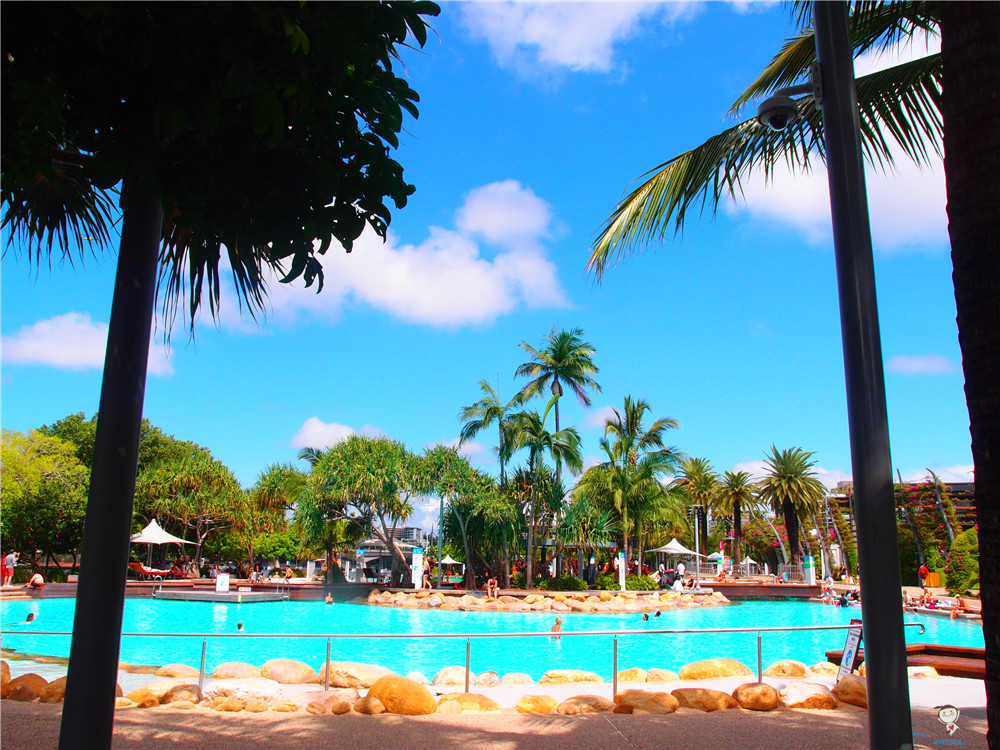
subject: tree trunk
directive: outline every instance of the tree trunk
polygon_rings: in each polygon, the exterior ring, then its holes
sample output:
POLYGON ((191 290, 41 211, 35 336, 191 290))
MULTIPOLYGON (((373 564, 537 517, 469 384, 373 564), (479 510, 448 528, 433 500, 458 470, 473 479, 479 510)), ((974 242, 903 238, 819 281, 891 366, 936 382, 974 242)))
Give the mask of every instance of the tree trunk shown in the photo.
POLYGON ((503 530, 503 548, 504 558, 503 562, 504 580, 504 588, 509 589, 510 587, 510 560, 508 540, 506 530, 503 530))
POLYGON ((787 554, 779 533, 771 520, 765 517, 765 519, 775 536, 778 543, 778 548, 781 553, 782 564, 786 564, 788 561, 788 556, 787 554))
POLYGON ((111 747, 120 640, 143 403, 156 281, 157 258, 162 226, 162 206, 158 200, 131 176, 126 180, 122 235, 109 328, 86 517, 65 700, 63 706, 59 749, 111 747))
POLYGON ((452 510, 458 522, 462 537, 465 556, 465 585, 468 590, 476 590, 475 575, 473 565, 473 560, 468 540, 467 527, 468 519, 463 520, 462 515, 456 512, 454 506, 452 510))
POLYGON ((526 559, 525 570, 526 580, 525 587, 527 591, 531 591, 533 576, 533 550, 534 536, 535 514, 535 489, 533 486, 531 494, 530 508, 527 527, 526 552, 526 559))
POLYGON ((791 502, 786 499, 782 504, 782 510, 789 542, 790 561, 792 565, 797 565, 800 559, 799 542, 799 520, 795 509, 791 502))
POLYGON ((981 587, 986 663, 988 742, 991 747, 1000 747, 1000 303, 1000 126, 1000 3, 941 3, 942 60, 945 78, 942 101, 948 211, 958 326, 972 441, 980 554, 981 587))

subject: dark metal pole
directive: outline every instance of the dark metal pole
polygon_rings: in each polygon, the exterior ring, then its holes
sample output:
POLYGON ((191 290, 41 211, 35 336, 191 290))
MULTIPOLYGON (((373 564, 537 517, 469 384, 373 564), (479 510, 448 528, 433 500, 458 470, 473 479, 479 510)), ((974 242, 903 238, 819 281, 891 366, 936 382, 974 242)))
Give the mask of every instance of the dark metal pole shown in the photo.
POLYGON ((874 749, 912 747, 912 730, 907 678, 895 507, 871 239, 859 129, 847 6, 846 2, 813 2, 815 35, 822 80, 822 103, 840 305, 853 476, 855 489, 859 562, 863 600, 862 613, 869 708, 869 744, 874 749))
POLYGON ((122 234, 108 336, 83 545, 59 746, 60 750, 111 748, 120 639, 139 443, 162 218, 161 203, 132 178, 127 179, 122 234))

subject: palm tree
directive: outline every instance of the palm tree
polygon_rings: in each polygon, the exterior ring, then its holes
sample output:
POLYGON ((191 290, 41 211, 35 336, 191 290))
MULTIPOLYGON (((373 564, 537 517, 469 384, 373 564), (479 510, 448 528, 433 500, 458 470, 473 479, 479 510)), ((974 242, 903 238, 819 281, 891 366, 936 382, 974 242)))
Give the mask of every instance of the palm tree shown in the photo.
POLYGON ((674 480, 671 486, 682 493, 688 500, 689 506, 694 506, 694 512, 700 520, 699 531, 701 549, 705 550, 708 546, 708 512, 714 503, 718 488, 718 476, 706 458, 687 458, 682 460, 680 472, 674 480))
POLYGON ((459 418, 464 424, 461 431, 459 446, 470 440, 482 430, 496 423, 498 430, 498 441, 497 452, 500 474, 500 487, 504 486, 506 482, 505 467, 513 452, 511 439, 513 425, 512 410, 523 405, 526 399, 524 392, 519 392, 505 404, 501 399, 498 392, 484 379, 478 383, 484 396, 472 405, 464 407, 459 414, 459 418))
MULTIPOLYGON (((1000 565, 1000 453, 1000 420, 996 416, 996 404, 1000 404, 1000 377, 996 377, 1000 348, 1000 308, 995 298, 1000 281, 1000 254, 995 250, 1000 229, 1000 150, 984 145, 981 134, 995 132, 1000 116, 1000 40, 1000 3, 854 2, 849 26, 856 53, 883 49, 923 29, 941 35, 941 53, 856 79, 863 150, 869 163, 891 165, 896 148, 918 164, 929 162, 930 153, 947 153, 945 172, 957 318, 976 471, 977 510, 983 578, 984 622, 989 666, 986 680, 990 742, 1000 746, 1000 578, 995 573, 1000 565)), ((822 124, 808 95, 799 103, 800 119, 782 133, 772 133, 750 118, 646 173, 651 176, 623 200, 594 244, 589 266, 600 276, 613 260, 640 245, 662 240, 669 228, 682 229, 689 207, 706 205, 714 212, 723 196, 739 196, 741 179, 754 170, 767 174, 784 160, 805 167, 812 149, 823 152, 822 124)), ((801 33, 787 42, 771 64, 735 103, 734 113, 750 100, 805 78, 816 60, 814 36, 808 26, 811 3, 796 2, 801 33)))
POLYGON ((810 460, 814 454, 797 447, 779 451, 772 445, 770 455, 765 455, 766 474, 758 486, 761 499, 769 503, 776 514, 782 514, 789 540, 789 550, 792 564, 799 564, 799 518, 810 518, 820 506, 826 494, 826 489, 813 472, 814 462, 810 460))
POLYGON ((735 472, 726 471, 718 487, 715 507, 724 515, 733 519, 733 533, 734 537, 733 552, 734 564, 739 564, 742 559, 741 551, 742 535, 742 513, 750 511, 755 499, 755 484, 750 474, 744 471, 735 472))
POLYGON ((535 412, 521 412, 515 415, 516 432, 515 437, 515 445, 516 449, 527 448, 529 452, 528 464, 534 481, 531 489, 530 504, 528 510, 526 556, 526 585, 529 590, 532 584, 534 535, 538 514, 545 454, 548 453, 555 463, 557 473, 554 484, 561 487, 558 475, 559 469, 564 462, 575 475, 582 467, 582 459, 580 451, 580 436, 574 427, 550 432, 544 426, 549 411, 558 400, 554 395, 542 416, 535 412))
POLYGON ((646 518, 654 517, 670 508, 670 494, 659 481, 662 476, 674 470, 680 459, 676 449, 663 445, 663 435, 666 430, 677 428, 677 422, 668 418, 659 418, 647 429, 643 426, 644 415, 652 409, 643 399, 634 400, 630 395, 625 397, 623 410, 614 409, 612 416, 605 421, 605 434, 599 445, 609 460, 588 470, 581 479, 577 488, 580 497, 588 497, 600 507, 611 507, 620 518, 622 545, 627 560, 631 559, 632 548, 630 544, 633 527, 641 556, 642 523, 646 518))
POLYGON ((520 347, 531 356, 531 360, 520 365, 515 376, 533 378, 520 392, 525 399, 539 395, 548 387, 551 392, 555 408, 555 431, 560 432, 559 399, 563 394, 563 384, 568 385, 582 405, 589 407, 592 401, 586 391, 601 392, 601 386, 592 378, 599 371, 593 362, 594 347, 582 340, 583 330, 576 328, 570 331, 562 330, 557 333, 554 328, 547 336, 545 346, 539 350, 522 341, 520 347))

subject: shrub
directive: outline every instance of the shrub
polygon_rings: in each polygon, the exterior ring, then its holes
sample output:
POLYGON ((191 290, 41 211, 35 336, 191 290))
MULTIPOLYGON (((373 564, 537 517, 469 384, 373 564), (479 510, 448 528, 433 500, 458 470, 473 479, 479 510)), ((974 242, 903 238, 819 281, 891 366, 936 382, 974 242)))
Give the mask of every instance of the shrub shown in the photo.
POLYGON ((632 591, 648 591, 657 590, 659 587, 657 582, 647 575, 637 576, 626 576, 626 589, 632 591))
POLYGON ((526 580, 526 576, 523 572, 519 572, 511 575, 511 589, 525 589, 526 580))
POLYGON ((598 590, 619 590, 619 585, 618 578, 616 575, 605 573, 601 573, 597 575, 595 585, 598 590))
POLYGON ((979 578, 978 549, 978 536, 975 529, 970 529, 957 535, 949 553, 945 569, 947 590, 953 595, 961 593, 978 585, 979 578))
POLYGON ((542 590, 553 591, 584 591, 588 588, 586 582, 570 574, 565 574, 555 578, 545 579, 538 584, 538 588, 542 590))

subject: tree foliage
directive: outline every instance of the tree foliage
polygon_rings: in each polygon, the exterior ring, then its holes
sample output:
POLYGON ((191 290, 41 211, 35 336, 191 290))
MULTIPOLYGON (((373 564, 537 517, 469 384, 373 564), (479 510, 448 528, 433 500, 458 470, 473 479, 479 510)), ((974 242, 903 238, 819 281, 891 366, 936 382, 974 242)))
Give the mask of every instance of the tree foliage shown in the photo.
POLYGON ((252 314, 261 311, 269 272, 286 282, 302 277, 306 285, 323 286, 321 257, 335 240, 349 252, 366 225, 384 238, 391 214, 385 199, 401 209, 415 188, 405 182, 401 165, 390 157, 407 113, 416 118, 418 95, 394 69, 398 49, 410 36, 421 46, 426 40, 425 16, 438 14, 432 2, 332 3, 240 3, 142 4, 97 3, 3 4, 2 180, 3 226, 11 228, 10 241, 38 264, 55 249, 66 259, 90 237, 100 248, 111 244, 114 188, 132 173, 164 207, 159 283, 165 315, 172 317, 184 296, 192 327, 205 289, 213 314, 220 303, 219 272, 228 265, 241 298, 252 314))

